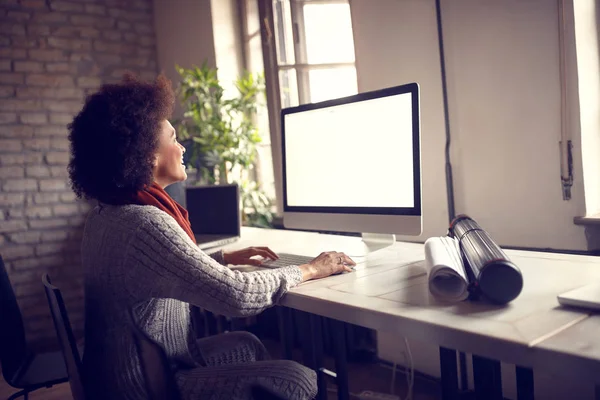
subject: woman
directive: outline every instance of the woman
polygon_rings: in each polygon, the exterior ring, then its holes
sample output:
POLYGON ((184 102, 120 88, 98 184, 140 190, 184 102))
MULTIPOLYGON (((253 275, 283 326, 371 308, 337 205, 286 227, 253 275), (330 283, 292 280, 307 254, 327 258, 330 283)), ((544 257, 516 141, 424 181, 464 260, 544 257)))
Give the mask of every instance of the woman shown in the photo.
POLYGON ((323 253, 308 264, 271 270, 244 273, 226 268, 226 264, 257 264, 255 257, 277 258, 276 254, 264 247, 207 255, 196 246, 187 214, 164 190, 167 185, 187 179, 182 158, 185 148, 178 143, 175 131, 167 119, 171 116, 174 97, 169 81, 162 75, 153 83, 145 83, 127 75, 120 84, 105 85, 96 93, 88 97, 83 108, 70 125, 71 158, 69 172, 73 190, 80 197, 97 200, 98 205, 88 214, 82 244, 82 261, 85 271, 86 326, 85 331, 84 377, 90 396, 104 399, 144 399, 145 391, 139 364, 128 326, 130 309, 141 328, 164 348, 174 368, 177 382, 183 398, 250 398, 250 386, 258 384, 285 398, 306 399, 316 395, 316 379, 313 371, 291 361, 270 361, 262 343, 249 333, 232 333, 196 340, 190 322, 190 304, 227 316, 244 316, 255 315, 278 302, 289 289, 304 281, 348 270, 355 263, 343 253, 323 253))

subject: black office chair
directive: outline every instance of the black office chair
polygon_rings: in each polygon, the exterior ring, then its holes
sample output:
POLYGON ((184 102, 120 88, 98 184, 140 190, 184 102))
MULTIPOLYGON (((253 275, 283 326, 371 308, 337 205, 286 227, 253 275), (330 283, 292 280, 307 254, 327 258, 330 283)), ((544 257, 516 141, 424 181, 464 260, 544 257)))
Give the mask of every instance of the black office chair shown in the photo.
POLYGON ((10 386, 21 390, 10 396, 8 400, 12 400, 22 396, 27 400, 29 393, 44 387, 48 388, 54 385, 66 382, 67 378, 66 368, 60 351, 53 352, 33 354, 27 345, 24 326, 22 316, 2 258, 0 255, 0 362, 4 379, 10 386))
POLYGON ((130 309, 130 317, 133 337, 144 378, 144 382, 148 400, 180 400, 181 397, 172 372, 170 368, 167 356, 163 348, 146 334, 143 330, 139 328, 130 309))
POLYGON ((42 277, 42 283, 43 283, 52 317, 63 355, 66 366, 68 378, 72 394, 74 400, 85 400, 84 388, 81 377, 82 364, 77 346, 68 317, 66 308, 60 290, 52 284, 47 272, 42 277))

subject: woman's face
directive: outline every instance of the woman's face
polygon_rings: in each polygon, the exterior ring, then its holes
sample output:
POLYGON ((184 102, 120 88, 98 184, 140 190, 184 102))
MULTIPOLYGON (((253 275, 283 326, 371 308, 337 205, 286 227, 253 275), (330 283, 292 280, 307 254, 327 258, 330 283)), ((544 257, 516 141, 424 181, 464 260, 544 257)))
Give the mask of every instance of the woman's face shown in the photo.
POLYGON ((186 150, 182 145, 178 143, 175 130, 168 120, 163 120, 161 124, 161 132, 159 135, 159 143, 153 171, 154 181, 163 188, 173 183, 186 180, 187 176, 183 162, 183 154, 186 150))

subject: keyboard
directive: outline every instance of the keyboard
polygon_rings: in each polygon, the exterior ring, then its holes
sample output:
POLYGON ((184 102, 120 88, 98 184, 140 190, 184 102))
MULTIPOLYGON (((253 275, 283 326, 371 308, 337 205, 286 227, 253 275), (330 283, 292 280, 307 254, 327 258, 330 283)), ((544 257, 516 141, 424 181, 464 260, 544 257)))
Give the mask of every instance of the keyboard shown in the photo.
POLYGON ((283 253, 278 253, 279 259, 274 261, 272 260, 266 261, 260 266, 268 268, 277 268, 294 265, 298 265, 307 264, 315 258, 313 257, 303 256, 291 254, 283 253))

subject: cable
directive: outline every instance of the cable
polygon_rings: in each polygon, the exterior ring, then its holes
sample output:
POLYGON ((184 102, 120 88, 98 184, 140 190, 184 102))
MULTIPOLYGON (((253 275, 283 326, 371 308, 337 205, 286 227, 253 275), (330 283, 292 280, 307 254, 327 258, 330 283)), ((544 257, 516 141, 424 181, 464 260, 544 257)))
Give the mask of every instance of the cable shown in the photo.
POLYGON ((406 353, 404 354, 408 354, 409 362, 409 373, 406 374, 406 376, 408 387, 408 391, 407 395, 406 400, 412 400, 413 396, 414 378, 414 366, 413 359, 408 340, 409 339, 405 338, 406 353))
POLYGON ((390 388, 390 394, 394 395, 395 393, 395 384, 396 374, 397 364, 395 361, 393 364, 392 372, 392 376, 390 388))

